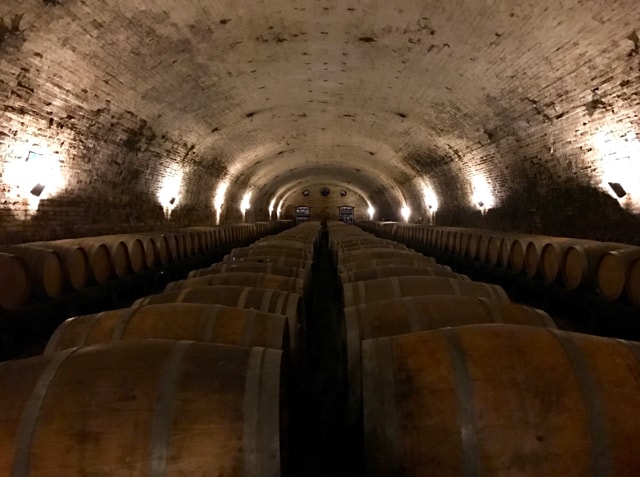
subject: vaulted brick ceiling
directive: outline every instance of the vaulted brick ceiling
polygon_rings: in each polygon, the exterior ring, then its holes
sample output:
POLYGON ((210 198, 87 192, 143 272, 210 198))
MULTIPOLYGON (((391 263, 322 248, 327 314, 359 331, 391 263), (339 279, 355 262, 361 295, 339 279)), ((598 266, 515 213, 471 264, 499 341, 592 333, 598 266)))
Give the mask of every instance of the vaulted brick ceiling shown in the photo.
MULTIPOLYGON (((639 128, 640 80, 639 54, 640 2, 633 0, 555 0, 527 1, 493 0, 324 0, 179 0, 1 0, 0 15, 7 25, 0 37, 0 67, 17 77, 15 84, 0 84, 5 103, 16 101, 12 94, 37 96, 55 122, 79 129, 75 137, 90 143, 86 132, 96 120, 103 134, 109 129, 100 113, 119 119, 130 115, 142 121, 139 131, 151 150, 157 142, 172 140, 185 150, 168 157, 158 154, 157 163, 140 173, 149 187, 175 165, 184 168, 188 194, 212 197, 220 181, 229 181, 229 198, 253 189, 253 200, 265 202, 298 188, 329 182, 351 187, 372 203, 394 209, 406 201, 416 209, 424 208, 423 188, 432 187, 442 207, 470 207, 475 175, 485 179, 498 205, 526 181, 559 180, 569 177, 597 188, 604 179, 597 134, 621 137, 639 128), (26 88, 19 89, 20 73, 26 88)), ((109 165, 115 158, 95 152, 95 169, 113 170, 126 165, 109 165)), ((66 165, 70 174, 85 170, 77 156, 66 165)), ((114 131, 111 142, 127 143, 114 131)), ((36 104, 25 114, 40 115, 36 104)))

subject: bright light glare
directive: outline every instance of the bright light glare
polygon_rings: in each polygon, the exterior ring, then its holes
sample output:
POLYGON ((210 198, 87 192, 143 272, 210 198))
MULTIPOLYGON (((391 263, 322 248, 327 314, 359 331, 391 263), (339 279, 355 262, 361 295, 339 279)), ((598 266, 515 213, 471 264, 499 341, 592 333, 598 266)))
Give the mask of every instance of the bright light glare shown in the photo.
POLYGON ((28 212, 32 214, 36 212, 40 201, 51 197, 66 187, 66 181, 61 168, 61 162, 57 154, 51 153, 46 145, 35 143, 33 138, 29 138, 16 145, 10 153, 6 156, 2 176, 2 183, 8 185, 7 196, 25 205, 28 212))
POLYGON ((494 206, 494 198, 489 184, 483 175, 477 175, 472 178, 472 187, 473 191, 471 200, 474 207, 476 207, 485 212, 494 206))
POLYGON ((249 191, 244 194, 240 205, 240 209, 242 213, 244 218, 246 214, 246 211, 251 208, 251 205, 250 200, 252 195, 252 191, 249 191))
POLYGON ((182 184, 183 175, 183 171, 173 171, 173 172, 165 176, 162 180, 161 186, 157 196, 164 209, 165 215, 167 218, 170 216, 171 212, 177 205, 180 199, 180 192, 182 184))
POLYGON ((214 198, 214 207, 216 211, 216 223, 218 224, 220 223, 220 219, 222 208, 224 204, 227 189, 229 185, 227 181, 222 181, 217 186, 214 198))
POLYGON ((411 214, 411 209, 405 204, 401 209, 401 215, 405 221, 407 223, 411 214))
POLYGON ((268 208, 269 216, 269 220, 271 220, 273 213, 273 212, 275 208, 276 198, 274 198, 270 203, 268 208))
POLYGON ((432 188, 426 186, 423 190, 423 194, 425 205, 430 212, 435 212, 438 210, 439 204, 438 198, 432 188))
POLYGON ((276 214, 277 212, 277 218, 280 219, 282 212, 284 201, 284 199, 282 199, 279 204, 277 208, 276 214))
POLYGON ((368 212, 370 220, 373 220, 375 215, 375 209, 373 206, 369 205, 368 210, 368 212))
POLYGON ((604 128, 595 134, 593 141, 596 147, 602 156, 600 164, 601 172, 601 188, 615 198, 623 205, 630 208, 635 212, 640 212, 640 141, 633 130, 621 131, 615 131, 611 128, 604 128), (617 183, 621 185, 628 194, 620 199, 608 184, 617 183))

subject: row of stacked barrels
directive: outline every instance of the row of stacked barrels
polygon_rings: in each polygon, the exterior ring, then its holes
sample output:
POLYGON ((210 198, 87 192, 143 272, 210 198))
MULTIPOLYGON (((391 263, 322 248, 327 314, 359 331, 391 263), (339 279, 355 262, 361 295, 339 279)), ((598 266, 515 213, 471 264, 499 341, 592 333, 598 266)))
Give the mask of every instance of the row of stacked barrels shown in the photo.
POLYGON ((512 303, 500 287, 471 281, 396 242, 380 238, 348 225, 330 224, 330 236, 343 284, 349 378, 349 402, 351 425, 360 423, 364 441, 365 477, 435 475, 442 477, 494 476, 505 477, 640 475, 640 379, 640 343, 559 331, 551 318, 543 311, 512 303))
POLYGON ((321 225, 310 222, 260 240, 247 247, 232 249, 223 261, 193 272, 188 279, 170 283, 164 293, 138 299, 131 307, 71 318, 61 324, 51 337, 42 356, 0 363, 0 406, 3 410, 0 432, 0 474, 15 477, 42 476, 118 475, 287 476, 287 400, 296 332, 302 318, 302 297, 311 268, 311 256, 321 225))
POLYGON ((387 222, 368 222, 364 228, 418 247, 425 246, 484 263, 490 266, 506 269, 542 280, 548 284, 558 283, 570 290, 582 289, 594 291, 607 301, 624 300, 640 308, 640 247, 618 242, 606 242, 574 238, 518 233, 511 233, 480 229, 428 226, 387 222))
POLYGON ((249 242, 261 236, 279 231, 290 225, 284 222, 262 222, 253 224, 236 224, 213 227, 191 227, 168 232, 110 235, 27 243, 0 246, 0 309, 15 311, 34 301, 57 298, 67 292, 81 290, 93 285, 103 285, 109 281, 182 260, 188 257, 209 252, 218 248, 229 247, 236 243, 249 242))

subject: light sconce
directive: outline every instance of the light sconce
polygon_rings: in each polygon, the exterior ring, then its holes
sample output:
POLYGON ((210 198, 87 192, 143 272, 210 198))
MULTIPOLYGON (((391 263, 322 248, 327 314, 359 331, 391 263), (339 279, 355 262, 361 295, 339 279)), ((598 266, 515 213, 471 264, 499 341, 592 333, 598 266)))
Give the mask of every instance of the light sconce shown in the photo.
POLYGON ((40 197, 40 196, 45 188, 46 186, 40 183, 37 183, 30 191, 31 194, 36 197, 40 197))
POLYGON ((626 190, 623 188, 621 184, 614 182, 608 182, 609 187, 611 188, 618 198, 622 198, 626 196, 627 194, 626 190))

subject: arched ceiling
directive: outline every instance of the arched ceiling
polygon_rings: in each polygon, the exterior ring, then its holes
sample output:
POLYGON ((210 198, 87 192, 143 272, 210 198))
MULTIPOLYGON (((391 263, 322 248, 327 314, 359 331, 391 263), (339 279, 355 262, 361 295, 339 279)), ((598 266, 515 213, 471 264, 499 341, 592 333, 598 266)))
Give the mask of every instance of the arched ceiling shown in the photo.
MULTIPOLYGON (((107 99, 113 107, 132 111, 158 131, 167 131, 192 145, 201 164, 222 174, 210 182, 229 181, 231 196, 252 188, 263 201, 297 187, 336 178, 362 192, 363 197, 383 196, 390 205, 409 197, 419 201, 424 184, 433 187, 441 202, 463 203, 471 189, 474 175, 483 174, 498 199, 508 193, 518 175, 528 172, 521 159, 530 154, 518 143, 536 128, 553 129, 553 140, 559 142, 579 124, 557 122, 590 104, 597 110, 606 83, 603 79, 626 70, 625 57, 639 46, 632 33, 640 29, 640 3, 635 0, 546 0, 517 2, 510 0, 296 0, 2 0, 0 16, 6 19, 22 14, 19 28, 28 38, 21 50, 26 55, 38 53, 40 79, 54 82, 65 72, 74 72, 74 88, 93 92, 85 99, 87 108, 99 108, 107 99)), ((572 174, 557 157, 543 158, 562 174, 572 174)), ((537 149, 548 151, 548 137, 537 149)))

